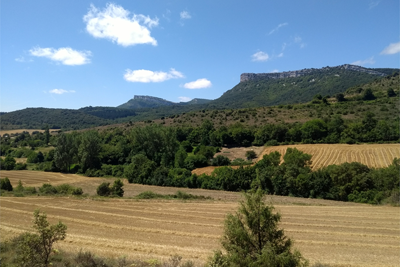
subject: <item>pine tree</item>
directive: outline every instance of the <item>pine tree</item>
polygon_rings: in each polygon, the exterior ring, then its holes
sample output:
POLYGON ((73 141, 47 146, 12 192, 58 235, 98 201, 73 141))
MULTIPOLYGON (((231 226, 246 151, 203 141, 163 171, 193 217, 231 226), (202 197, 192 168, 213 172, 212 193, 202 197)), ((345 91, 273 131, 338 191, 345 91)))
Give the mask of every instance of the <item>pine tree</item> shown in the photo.
POLYGON ((209 262, 209 266, 241 266, 245 267, 258 266, 274 266, 278 267, 283 266, 287 267, 304 266, 308 266, 308 261, 305 260, 297 250, 292 251, 292 241, 285 236, 283 229, 278 229, 278 224, 281 218, 280 213, 273 213, 274 207, 266 204, 263 200, 263 194, 260 188, 254 193, 248 193, 244 195, 245 199, 240 202, 240 206, 236 214, 230 214, 226 217, 224 232, 221 243, 226 253, 220 251, 216 251, 213 258, 209 262))

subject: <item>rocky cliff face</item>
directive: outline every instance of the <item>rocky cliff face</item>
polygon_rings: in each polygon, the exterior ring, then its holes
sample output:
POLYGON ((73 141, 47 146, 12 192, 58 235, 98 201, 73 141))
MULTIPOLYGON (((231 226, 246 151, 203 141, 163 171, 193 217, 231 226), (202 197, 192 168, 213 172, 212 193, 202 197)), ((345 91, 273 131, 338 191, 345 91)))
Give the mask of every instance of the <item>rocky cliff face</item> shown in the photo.
POLYGON ((240 78, 240 82, 245 82, 251 80, 277 79, 284 78, 289 78, 303 76, 311 73, 317 70, 320 71, 327 71, 335 68, 339 70, 341 69, 353 71, 357 71, 379 76, 386 76, 386 74, 370 69, 365 68, 355 65, 345 64, 335 67, 326 67, 319 69, 315 69, 313 68, 309 69, 305 69, 294 71, 283 72, 275 73, 245 73, 241 74, 240 78))

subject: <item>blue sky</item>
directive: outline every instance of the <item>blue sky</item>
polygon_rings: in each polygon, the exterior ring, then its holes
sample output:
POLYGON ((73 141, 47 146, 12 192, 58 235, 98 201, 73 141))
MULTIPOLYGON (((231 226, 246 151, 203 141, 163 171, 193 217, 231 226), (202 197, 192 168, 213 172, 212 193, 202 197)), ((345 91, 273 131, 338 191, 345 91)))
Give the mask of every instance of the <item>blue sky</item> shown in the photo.
POLYGON ((68 0, 3 0, 1 4, 1 35, 0 110, 8 112, 28 107, 69 108, 75 109, 86 106, 117 106, 137 95, 157 96, 174 102, 185 101, 195 98, 216 99, 239 82, 241 72, 255 73, 285 71, 348 64, 355 64, 370 68, 399 68, 400 62, 399 0, 374 0, 332 1, 308 0, 298 1, 278 0, 274 1, 260 0, 239 1, 235 0, 170 1, 166 0, 72 1, 68 0))

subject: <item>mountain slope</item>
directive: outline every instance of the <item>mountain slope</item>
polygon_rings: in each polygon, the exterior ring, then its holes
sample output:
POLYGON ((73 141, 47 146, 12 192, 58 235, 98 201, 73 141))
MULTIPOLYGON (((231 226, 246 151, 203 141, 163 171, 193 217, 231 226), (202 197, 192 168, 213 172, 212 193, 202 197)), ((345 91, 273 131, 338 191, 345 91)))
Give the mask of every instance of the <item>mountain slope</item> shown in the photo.
POLYGON ((131 99, 127 102, 118 106, 117 108, 134 109, 145 108, 149 108, 163 106, 169 106, 177 104, 175 103, 161 98, 150 96, 142 96, 136 95, 131 99))
POLYGON ((397 69, 368 69, 357 66, 347 65, 343 65, 335 67, 328 67, 320 69, 306 69, 298 71, 280 73, 264 74, 242 74, 240 83, 230 90, 226 92, 219 98, 210 103, 210 107, 219 108, 242 108, 266 106, 285 104, 303 103, 311 100, 317 94, 333 96, 335 94, 344 92, 348 88, 367 83, 382 77, 394 72, 397 69))

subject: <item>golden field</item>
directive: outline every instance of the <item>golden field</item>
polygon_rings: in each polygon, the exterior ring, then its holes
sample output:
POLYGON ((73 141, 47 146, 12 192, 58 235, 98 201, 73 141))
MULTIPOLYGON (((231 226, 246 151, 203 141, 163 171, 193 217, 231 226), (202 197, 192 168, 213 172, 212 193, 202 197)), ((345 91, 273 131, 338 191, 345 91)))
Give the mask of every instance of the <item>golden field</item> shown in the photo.
MULTIPOLYGON (((185 192, 198 195, 211 196, 214 200, 198 201, 159 200, 138 200, 131 198, 141 192, 148 190, 164 194, 176 193, 177 188, 125 184, 125 197, 121 199, 112 199, 61 197, 0 197, 0 231, 2 240, 24 231, 32 231, 33 210, 39 208, 47 213, 49 221, 54 223, 60 220, 68 226, 67 239, 56 246, 71 251, 90 250, 99 255, 110 256, 120 256, 125 255, 132 258, 151 259, 165 259, 174 254, 180 254, 185 261, 190 259, 202 263, 220 246, 219 242, 223 229, 223 222, 227 213, 236 211, 240 193, 192 189, 180 189, 185 192)), ((399 207, 365 205, 361 204, 277 196, 267 196, 266 200, 274 205, 282 216, 281 227, 285 229, 286 234, 294 239, 295 245, 311 263, 319 262, 335 266, 398 266, 400 246, 400 211, 399 207)), ((20 179, 26 186, 40 186, 45 182, 55 185, 65 183, 83 187, 84 193, 95 194, 95 189, 101 182, 113 179, 91 178, 76 175, 27 171, 1 171, 1 178, 8 176, 14 186, 20 179)))
POLYGON ((359 162, 369 167, 378 168, 386 167, 390 165, 394 158, 400 158, 400 144, 362 144, 358 145, 336 144, 301 144, 299 145, 291 145, 267 147, 262 153, 259 158, 261 160, 263 155, 268 154, 274 151, 279 151, 283 156, 286 152, 287 148, 296 148, 308 154, 312 154, 312 165, 313 169, 317 169, 335 164, 338 165, 347 162, 359 162))

